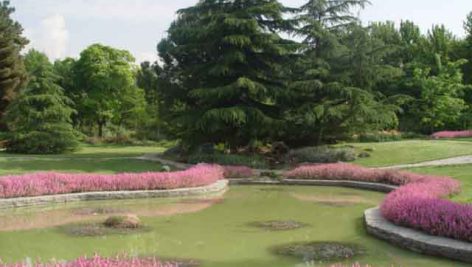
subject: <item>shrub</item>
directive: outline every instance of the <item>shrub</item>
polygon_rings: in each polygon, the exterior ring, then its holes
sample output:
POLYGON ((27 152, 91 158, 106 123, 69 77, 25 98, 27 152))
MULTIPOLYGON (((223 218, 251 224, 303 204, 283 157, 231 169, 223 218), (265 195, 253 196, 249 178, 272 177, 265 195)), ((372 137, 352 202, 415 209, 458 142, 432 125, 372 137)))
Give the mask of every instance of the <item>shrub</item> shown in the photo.
POLYGON ((145 258, 131 258, 125 257, 105 258, 97 255, 90 258, 83 257, 69 262, 41 263, 37 263, 33 265, 27 263, 5 264, 0 264, 1 266, 6 267, 126 267, 130 266, 139 267, 176 267, 183 266, 178 262, 170 262, 162 261, 158 259, 153 257, 145 258))
POLYGON ((399 188, 388 194, 381 206, 381 210, 384 217, 395 224, 423 231, 433 235, 443 236, 472 242, 472 205, 455 203, 443 198, 460 192, 460 183, 449 177, 440 177, 428 175, 424 175, 401 171, 389 170, 370 169, 350 164, 326 164, 324 165, 312 165, 302 166, 286 173, 287 178, 338 180, 350 180, 391 184, 400 186, 399 188))
POLYGON ((472 130, 467 130, 463 131, 445 131, 437 132, 432 134, 431 137, 435 139, 452 138, 461 138, 472 137, 472 130))
POLYGON ((125 215, 117 215, 108 217, 103 223, 106 227, 115 228, 121 229, 138 228, 141 226, 141 222, 139 218, 135 215, 129 214, 125 215))
POLYGON ((288 162, 299 163, 305 162, 310 163, 330 163, 342 161, 347 162, 356 160, 356 151, 352 148, 331 148, 327 146, 321 146, 319 147, 307 147, 294 150, 290 151, 288 155, 288 162))
POLYGON ((360 142, 384 142, 395 141, 399 141, 403 139, 403 135, 399 132, 395 131, 386 131, 386 132, 366 133, 359 135, 358 140, 360 142))
POLYGON ((248 178, 253 176, 254 174, 253 170, 250 168, 246 166, 223 166, 224 172, 224 177, 227 178, 248 178))
POLYGON ((188 163, 194 164, 199 163, 211 163, 223 165, 228 165, 245 166, 254 168, 258 168, 262 169, 267 168, 267 164, 265 160, 261 156, 255 155, 226 154, 220 153, 207 154, 205 153, 194 153, 188 157, 188 163))
POLYGON ((223 170, 220 166, 200 164, 183 171, 158 173, 160 172, 135 173, 109 174, 95 174, 87 173, 77 174, 52 172, 36 173, 14 176, 5 176, 0 179, 0 198, 8 198, 59 194, 83 192, 103 191, 142 190, 175 189, 175 188, 194 187, 202 186, 211 184, 223 178, 223 170))

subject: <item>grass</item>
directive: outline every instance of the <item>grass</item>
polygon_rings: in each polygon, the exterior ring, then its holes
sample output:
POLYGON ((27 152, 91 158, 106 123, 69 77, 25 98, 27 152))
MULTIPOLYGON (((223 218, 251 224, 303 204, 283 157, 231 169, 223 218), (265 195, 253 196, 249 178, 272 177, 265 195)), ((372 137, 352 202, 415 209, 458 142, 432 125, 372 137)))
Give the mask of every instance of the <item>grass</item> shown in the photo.
POLYGON ((27 155, 0 153, 0 175, 28 173, 26 172, 49 171, 76 172, 114 173, 127 172, 136 172, 157 171, 161 170, 161 164, 153 162, 139 160, 132 158, 151 153, 160 153, 166 149, 166 144, 152 146, 129 146, 107 145, 82 145, 79 150, 73 153, 62 155, 27 155))
POLYGON ((453 200, 463 202, 472 202, 472 164, 467 165, 445 166, 430 167, 414 168, 408 170, 415 172, 429 174, 450 176, 462 182, 462 192, 458 195, 453 198, 453 200))
POLYGON ((472 143, 467 139, 463 140, 413 140, 379 143, 358 143, 348 144, 355 147, 359 152, 365 149, 373 149, 373 152, 369 152, 371 157, 358 159, 354 163, 370 167, 377 167, 404 164, 424 162, 425 161, 435 160, 464 155, 472 155, 472 143))

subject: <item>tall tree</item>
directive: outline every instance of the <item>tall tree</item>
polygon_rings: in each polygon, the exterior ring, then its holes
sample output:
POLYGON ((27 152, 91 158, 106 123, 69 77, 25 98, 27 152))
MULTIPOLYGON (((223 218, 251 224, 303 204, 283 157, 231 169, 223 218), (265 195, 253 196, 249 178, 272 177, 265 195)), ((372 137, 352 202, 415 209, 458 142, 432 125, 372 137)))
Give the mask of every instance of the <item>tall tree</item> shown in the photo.
MULTIPOLYGON (((27 76, 20 53, 20 52, 28 42, 22 35, 23 30, 20 24, 12 19, 11 16, 15 10, 9 5, 9 1, 0 1, 0 123, 1 121, 4 113, 9 103, 13 100, 15 96, 26 81, 27 76)), ((5 130, 5 125, 1 122, 0 124, 0 130, 5 130)))
POLYGON ((82 125, 96 125, 98 130, 98 136, 103 138, 105 126, 112 121, 120 124, 131 117, 136 118, 132 115, 142 111, 141 107, 133 106, 144 103, 140 98, 145 98, 140 89, 136 87, 135 76, 134 57, 127 51, 117 49, 99 44, 95 44, 90 46, 80 54, 80 58, 74 65, 73 69, 75 80, 77 103, 77 107, 82 125))
POLYGON ((254 140, 268 138, 281 117, 276 100, 277 96, 284 90, 285 82, 282 76, 283 65, 296 46, 293 42, 284 39, 277 33, 291 27, 283 16, 284 7, 277 0, 201 0, 196 6, 180 10, 178 19, 173 23, 168 32, 168 37, 159 44, 159 51, 165 65, 164 72, 170 75, 166 78, 172 83, 174 90, 169 91, 176 116, 172 119, 179 126, 177 136, 183 139, 184 143, 191 144, 206 142, 225 142, 233 147, 247 144, 254 140))
POLYGON ((12 102, 7 111, 6 116, 11 133, 8 140, 7 150, 11 152, 39 154, 60 153, 73 150, 78 145, 77 134, 73 129, 71 122, 71 116, 74 111, 70 106, 71 102, 64 94, 63 89, 57 84, 58 78, 53 71, 53 67, 46 55, 32 49, 25 57, 25 64, 30 77, 27 87, 21 91, 18 97, 12 102))

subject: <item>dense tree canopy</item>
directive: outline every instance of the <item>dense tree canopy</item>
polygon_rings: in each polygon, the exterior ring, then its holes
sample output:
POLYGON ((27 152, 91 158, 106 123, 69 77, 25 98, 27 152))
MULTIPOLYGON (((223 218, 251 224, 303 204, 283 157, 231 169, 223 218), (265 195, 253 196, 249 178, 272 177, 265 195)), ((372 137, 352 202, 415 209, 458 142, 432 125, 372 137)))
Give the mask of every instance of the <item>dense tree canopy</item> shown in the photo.
POLYGON ((76 141, 70 126, 95 140, 126 140, 133 138, 158 140, 168 138, 182 140, 183 148, 192 149, 202 144, 219 144, 228 151, 251 151, 259 145, 283 142, 292 146, 332 143, 368 133, 395 130, 425 134, 444 129, 467 129, 472 127, 472 13, 464 20, 465 38, 457 38, 443 25, 435 25, 424 33, 412 21, 403 21, 398 25, 390 21, 364 24, 357 17, 358 12, 371 2, 364 0, 308 0, 298 8, 287 8, 276 0, 200 0, 197 4, 178 11, 176 20, 170 26, 167 36, 158 43, 159 61, 137 64, 130 52, 96 43, 85 49, 78 58, 61 59, 51 64, 43 54, 32 50, 26 57, 28 68, 26 73, 20 52, 27 42, 22 36, 22 27, 10 18, 13 11, 7 0, 0 3, 0 115, 22 87, 20 97, 9 106, 6 121, 14 133, 11 144, 25 143, 22 138, 41 139, 41 148, 21 148, 16 151, 45 152, 44 143, 51 141, 57 129, 64 138, 58 138, 54 151, 67 150, 76 141), (37 128, 30 118, 42 121, 51 128, 37 128), (71 143, 64 142, 70 136, 71 143), (28 87, 24 86, 29 77, 28 87))
POLYGON ((192 7, 179 11, 179 17, 169 29, 169 36, 159 44, 159 51, 165 64, 164 68, 173 83, 173 103, 176 107, 174 119, 180 126, 177 135, 188 143, 217 142, 226 142, 232 146, 243 145, 258 139, 266 138, 282 118, 275 99, 282 93, 286 86, 283 75, 283 64, 296 47, 293 42, 284 39, 277 33, 289 29, 290 24, 282 18, 284 7, 276 0, 240 0, 236 1, 220 0, 205 0, 192 7))
POLYGON ((27 77, 21 57, 20 52, 28 42, 22 35, 23 29, 19 23, 14 21, 11 16, 15 9, 9 5, 9 1, 0 1, 0 130, 4 129, 4 125, 1 120, 8 105, 13 99, 25 82, 27 77))
POLYGON ((78 145, 77 134, 71 124, 71 116, 74 110, 70 108, 71 100, 65 96, 62 88, 57 84, 58 78, 53 71, 53 66, 45 55, 32 49, 25 57, 25 63, 30 79, 25 89, 22 90, 19 95, 8 108, 6 115, 8 126, 11 132, 8 142, 7 151, 14 152, 40 154, 59 153, 72 150, 78 145))

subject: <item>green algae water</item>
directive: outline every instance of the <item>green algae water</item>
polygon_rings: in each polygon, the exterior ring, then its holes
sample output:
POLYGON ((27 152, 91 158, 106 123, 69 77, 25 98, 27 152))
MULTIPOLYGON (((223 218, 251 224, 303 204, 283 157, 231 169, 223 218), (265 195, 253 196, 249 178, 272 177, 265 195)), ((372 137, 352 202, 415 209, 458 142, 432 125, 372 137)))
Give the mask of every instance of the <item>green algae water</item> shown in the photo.
POLYGON ((374 266, 419 266, 471 266, 464 264, 421 255, 401 249, 367 235, 363 227, 362 218, 363 211, 380 203, 384 195, 373 192, 340 188, 323 187, 271 186, 234 186, 222 197, 190 199, 159 199, 88 202, 50 206, 46 208, 33 208, 3 211, 0 215, 0 258, 5 262, 18 262, 27 259, 47 261, 52 260, 70 260, 81 256, 99 254, 105 256, 123 255, 136 256, 156 256, 166 259, 189 259, 199 261, 203 267, 248 267, 301 266, 328 266, 337 262, 305 262, 300 259, 273 254, 273 247, 296 242, 339 242, 359 245, 363 250, 362 254, 352 259, 340 262, 347 264, 357 262, 374 266), (96 236, 71 236, 64 232, 61 227, 68 224, 80 222, 101 222, 107 217, 107 213, 129 213, 138 214, 149 231, 120 235, 96 236), (274 231, 253 227, 255 221, 298 221, 305 226, 296 230, 274 231))

